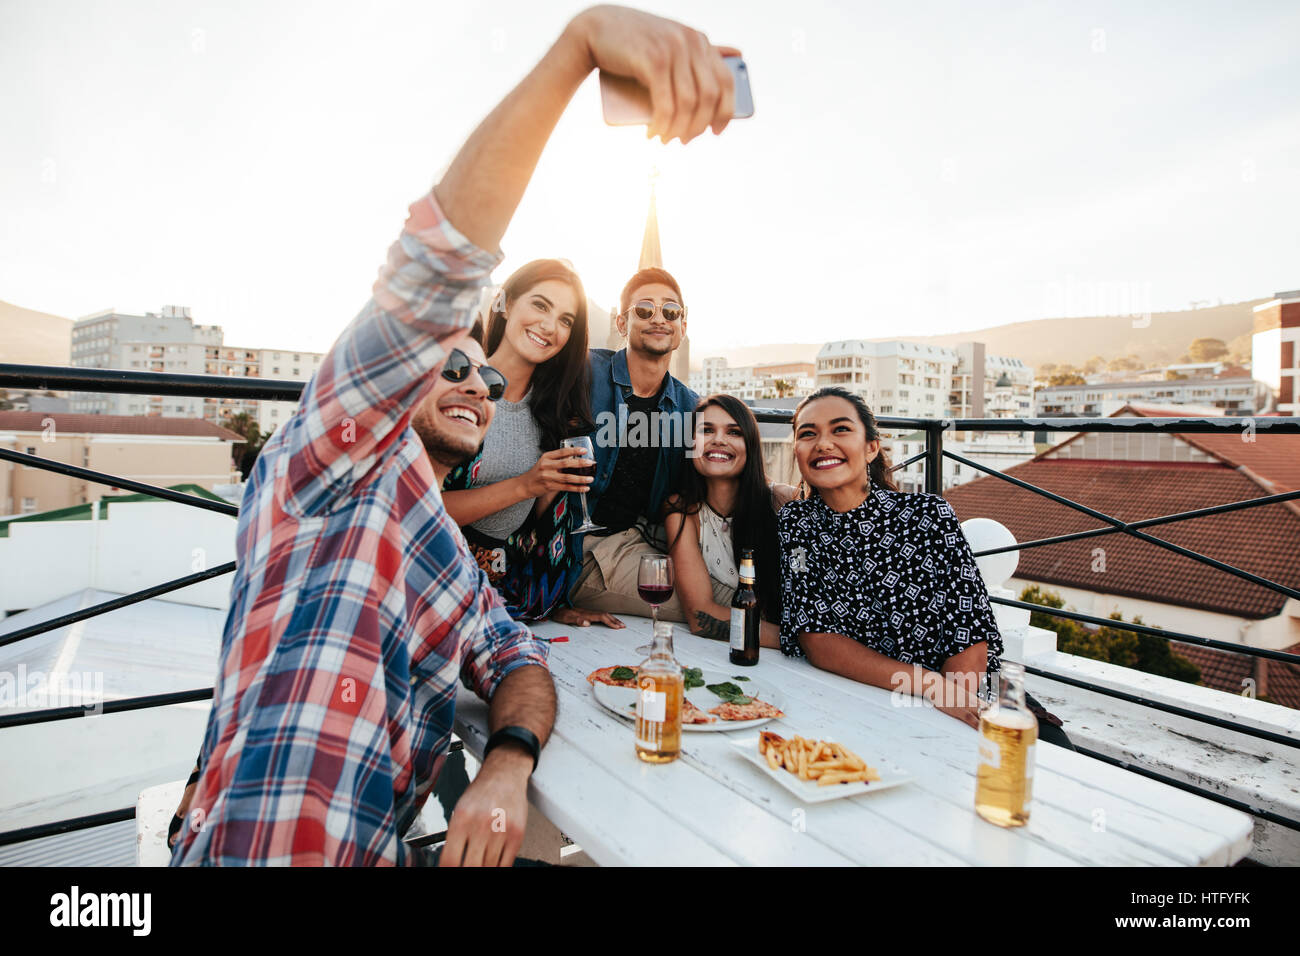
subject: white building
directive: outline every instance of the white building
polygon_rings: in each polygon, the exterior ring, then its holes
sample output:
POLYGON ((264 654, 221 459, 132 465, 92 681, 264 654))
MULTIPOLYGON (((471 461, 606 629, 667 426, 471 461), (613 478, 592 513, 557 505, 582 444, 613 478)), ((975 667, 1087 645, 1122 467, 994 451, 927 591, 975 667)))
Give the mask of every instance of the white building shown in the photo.
POLYGON ((807 362, 769 363, 730 368, 725 357, 711 357, 703 360, 703 368, 690 374, 688 385, 702 397, 718 393, 728 394, 745 401, 783 397, 804 397, 815 388, 815 365, 807 362))
POLYGON ((1106 417, 1128 404, 1144 404, 1209 406, 1218 409, 1221 415, 1249 415, 1263 409, 1268 400, 1267 387, 1247 377, 1216 379, 1211 378, 1164 381, 1131 381, 1118 383, 1051 386, 1038 389, 1034 397, 1034 417, 1106 417))
MULTIPOLYGON (((71 365, 80 368, 99 368, 308 382, 319 366, 324 354, 301 351, 239 348, 225 345, 221 327, 194 324, 188 306, 165 306, 161 312, 137 316, 108 311, 77 320, 72 331, 71 365)), ((72 400, 72 411, 83 413, 198 418, 218 423, 228 415, 245 412, 255 419, 262 432, 268 432, 291 415, 297 403, 209 397, 155 396, 103 393, 77 393, 72 400)))
MULTIPOLYGON (((983 343, 969 342, 955 346, 960 360, 953 373, 948 415, 956 419, 1027 418, 1032 416, 1034 370, 1018 358, 988 354, 983 343)), ((1036 453, 1032 432, 970 431, 947 432, 943 439, 950 450, 999 472, 1032 459, 1036 453)), ((945 459, 943 488, 948 488, 982 476, 983 472, 971 466, 945 459)))
POLYGON ((1286 416, 1300 416, 1300 297, 1300 290, 1277 293, 1272 300, 1255 307, 1255 317, 1252 344, 1252 376, 1271 391, 1277 413, 1286 416))

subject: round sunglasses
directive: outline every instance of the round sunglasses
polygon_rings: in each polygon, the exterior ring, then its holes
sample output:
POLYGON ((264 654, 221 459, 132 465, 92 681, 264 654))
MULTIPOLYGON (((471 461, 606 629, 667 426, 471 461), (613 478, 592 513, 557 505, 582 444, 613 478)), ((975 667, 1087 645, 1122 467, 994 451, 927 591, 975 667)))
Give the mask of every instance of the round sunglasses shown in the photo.
POLYGON ((487 398, 494 402, 498 401, 503 395, 508 383, 504 375, 497 370, 485 364, 475 362, 459 349, 453 349, 449 354, 441 372, 442 377, 450 382, 461 383, 467 379, 472 369, 478 369, 480 377, 487 388, 487 398))
POLYGON ((635 314, 640 320, 649 320, 653 318, 657 311, 661 312, 666 321, 674 322, 686 316, 686 308, 680 304, 674 301, 665 302, 661 307, 648 298, 638 301, 627 310, 624 315, 630 312, 635 314))

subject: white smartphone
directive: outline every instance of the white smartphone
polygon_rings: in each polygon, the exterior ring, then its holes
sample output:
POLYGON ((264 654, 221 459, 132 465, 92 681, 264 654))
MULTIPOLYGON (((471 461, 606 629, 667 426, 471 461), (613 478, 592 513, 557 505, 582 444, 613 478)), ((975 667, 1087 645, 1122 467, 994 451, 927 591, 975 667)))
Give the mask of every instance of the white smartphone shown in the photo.
MULTIPOLYGON (((653 114, 649 91, 634 79, 615 75, 600 71, 600 81, 604 121, 611 126, 649 125, 653 114)), ((734 89, 734 101, 733 118, 750 118, 754 113, 753 101, 746 64, 740 56, 731 56, 723 58, 733 77, 734 89)))

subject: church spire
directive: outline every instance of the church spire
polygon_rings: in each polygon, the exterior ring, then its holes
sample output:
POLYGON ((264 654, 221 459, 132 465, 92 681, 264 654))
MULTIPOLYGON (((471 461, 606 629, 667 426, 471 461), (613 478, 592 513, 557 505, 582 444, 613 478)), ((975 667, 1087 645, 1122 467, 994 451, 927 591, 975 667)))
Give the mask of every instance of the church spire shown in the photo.
POLYGON ((656 204, 655 181, 658 176, 657 168, 650 174, 650 199, 638 266, 638 270, 655 267, 664 268, 660 243, 656 204))

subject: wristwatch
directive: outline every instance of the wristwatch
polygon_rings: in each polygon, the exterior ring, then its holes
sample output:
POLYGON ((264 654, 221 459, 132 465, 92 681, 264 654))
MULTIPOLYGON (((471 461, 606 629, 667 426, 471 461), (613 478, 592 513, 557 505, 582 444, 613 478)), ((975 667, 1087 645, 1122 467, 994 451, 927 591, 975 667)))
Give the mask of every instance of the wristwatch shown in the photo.
POLYGON ((540 742, 536 735, 526 728, 514 725, 501 728, 490 735, 484 750, 484 761, 497 745, 509 742, 517 743, 524 747, 533 758, 533 769, 535 770, 539 759, 541 747, 540 742))

